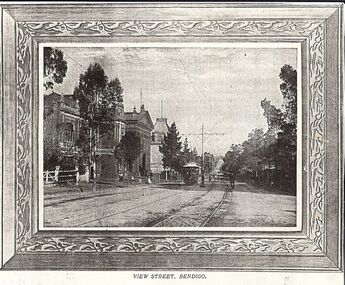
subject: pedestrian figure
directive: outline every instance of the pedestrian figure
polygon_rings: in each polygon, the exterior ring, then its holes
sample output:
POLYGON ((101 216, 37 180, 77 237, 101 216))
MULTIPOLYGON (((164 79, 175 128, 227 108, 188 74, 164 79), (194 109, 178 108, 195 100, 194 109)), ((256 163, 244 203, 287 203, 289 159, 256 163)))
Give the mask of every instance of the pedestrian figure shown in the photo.
POLYGON ((230 173, 229 176, 229 180, 231 189, 234 189, 235 183, 235 177, 234 173, 230 173))
POLYGON ((132 175, 131 177, 131 183, 135 182, 134 181, 134 177, 132 175))
POLYGON ((119 176, 119 181, 122 182, 123 182, 123 174, 121 172, 119 176))

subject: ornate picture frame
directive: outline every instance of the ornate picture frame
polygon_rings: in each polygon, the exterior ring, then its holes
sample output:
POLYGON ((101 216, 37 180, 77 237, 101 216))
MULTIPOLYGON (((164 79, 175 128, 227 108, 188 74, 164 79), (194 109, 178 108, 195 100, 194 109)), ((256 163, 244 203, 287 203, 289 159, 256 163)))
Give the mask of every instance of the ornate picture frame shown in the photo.
POLYGON ((343 271, 343 118, 343 4, 298 5, 290 4, 150 4, 73 4, 53 5, 41 4, 1 4, 1 70, 0 74, 1 120, 1 188, 0 202, 2 206, 0 214, 1 226, 0 239, 1 265, 4 270, 42 269, 107 270, 177 269, 212 270, 302 270, 343 271), (291 42, 300 44, 302 53, 302 118, 303 122, 302 177, 302 230, 294 232, 276 232, 176 231, 38 231, 38 224, 38 118, 38 48, 40 43, 59 42, 120 42, 125 40, 132 42, 172 42, 176 41, 197 42, 203 41, 224 42, 244 41, 248 42, 291 42))

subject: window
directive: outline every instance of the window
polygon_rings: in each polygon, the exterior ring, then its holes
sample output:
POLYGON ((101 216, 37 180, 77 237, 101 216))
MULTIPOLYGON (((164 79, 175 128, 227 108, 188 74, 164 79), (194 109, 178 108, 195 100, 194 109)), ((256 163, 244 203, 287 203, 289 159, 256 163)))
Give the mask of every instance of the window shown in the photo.
POLYGON ((74 137, 73 135, 74 131, 74 127, 72 123, 66 123, 63 125, 62 138, 62 142, 64 146, 70 146, 72 145, 74 141, 74 137))

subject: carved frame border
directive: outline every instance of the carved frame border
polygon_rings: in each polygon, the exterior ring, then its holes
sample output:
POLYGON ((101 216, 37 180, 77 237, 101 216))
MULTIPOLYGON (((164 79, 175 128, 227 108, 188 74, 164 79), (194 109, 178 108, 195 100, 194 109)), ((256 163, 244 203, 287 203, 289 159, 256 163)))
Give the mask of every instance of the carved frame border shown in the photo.
MULTIPOLYGON (((15 234, 14 255, 19 258, 34 258, 47 253, 72 254, 109 254, 130 256, 134 254, 157 254, 168 253, 174 255, 179 254, 224 255, 231 258, 240 255, 250 260, 251 257, 274 257, 285 256, 295 258, 309 257, 314 263, 306 267, 315 269, 320 267, 314 260, 327 257, 328 230, 327 225, 329 218, 326 214, 327 183, 326 178, 326 117, 326 79, 327 25, 327 19, 290 19, 206 20, 161 20, 157 21, 137 20, 105 21, 15 21, 15 42, 16 130, 16 163, 15 198, 15 234), (37 232, 33 220, 33 203, 34 205, 33 187, 36 178, 33 161, 33 151, 34 111, 34 81, 33 76, 35 64, 34 52, 35 46, 40 38, 59 37, 72 37, 100 37, 104 38, 121 37, 156 37, 160 36, 175 37, 195 37, 222 38, 241 37, 241 39, 278 37, 291 39, 305 43, 307 52, 307 63, 306 72, 308 84, 306 88, 309 98, 307 162, 307 207, 308 216, 304 233, 296 237, 267 237, 255 236, 245 237, 229 234, 216 235, 212 233, 201 236, 197 234, 189 235, 185 233, 174 236, 163 234, 154 235, 131 233, 119 235, 115 232, 113 234, 89 233, 82 232, 69 235, 55 232, 37 232)), ((330 263, 321 267, 330 270, 341 268, 341 254, 337 261, 326 259, 330 263)), ((18 262, 7 262, 8 268, 18 268, 18 262)), ((338 18, 342 20, 341 8, 334 8, 338 18)), ((34 268, 46 268, 46 264, 36 264, 34 268)), ((115 263, 109 268, 118 268, 115 263)), ((227 269, 233 269, 237 267, 232 265, 227 269)))

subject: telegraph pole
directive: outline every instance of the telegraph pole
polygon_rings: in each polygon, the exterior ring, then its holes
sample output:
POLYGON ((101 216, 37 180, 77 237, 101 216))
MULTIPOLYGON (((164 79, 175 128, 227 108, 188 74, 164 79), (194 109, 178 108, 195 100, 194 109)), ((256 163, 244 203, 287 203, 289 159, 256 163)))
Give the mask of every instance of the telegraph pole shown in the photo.
POLYGON ((163 100, 161 100, 161 118, 163 118, 163 100))
POLYGON ((201 182, 200 187, 205 187, 204 167, 204 146, 205 136, 214 136, 225 135, 225 133, 206 133, 204 128, 204 124, 202 124, 202 126, 201 133, 197 133, 179 134, 182 135, 186 136, 189 135, 193 135, 201 137, 201 149, 202 153, 201 156, 202 160, 201 165, 201 182))
POLYGON ((142 101, 142 88, 140 88, 140 104, 139 108, 141 109, 142 103, 143 99, 142 101))

